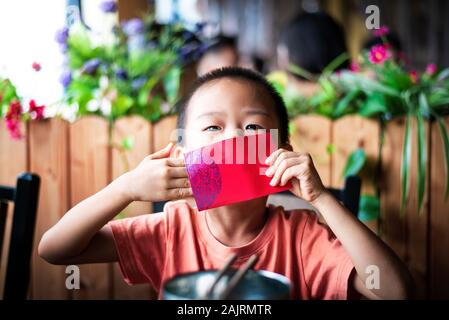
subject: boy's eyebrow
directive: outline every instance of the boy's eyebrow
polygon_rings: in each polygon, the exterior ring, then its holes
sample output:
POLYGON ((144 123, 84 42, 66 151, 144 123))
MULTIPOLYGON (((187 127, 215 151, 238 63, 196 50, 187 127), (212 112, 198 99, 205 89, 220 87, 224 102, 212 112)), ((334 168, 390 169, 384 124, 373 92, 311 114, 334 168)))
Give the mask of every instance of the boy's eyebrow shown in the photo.
POLYGON ((226 113, 224 112, 216 111, 213 111, 209 112, 203 113, 197 116, 197 119, 202 117, 209 116, 219 115, 223 115, 226 113))
POLYGON ((255 108, 253 109, 243 109, 242 111, 246 113, 247 114, 258 114, 266 116, 271 118, 271 115, 266 111, 259 108, 255 108))

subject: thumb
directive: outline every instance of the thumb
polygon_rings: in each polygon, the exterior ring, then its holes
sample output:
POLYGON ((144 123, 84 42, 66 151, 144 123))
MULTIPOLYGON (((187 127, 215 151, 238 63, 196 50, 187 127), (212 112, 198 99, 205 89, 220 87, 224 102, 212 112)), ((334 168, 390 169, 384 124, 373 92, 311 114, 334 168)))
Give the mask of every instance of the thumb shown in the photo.
POLYGON ((150 158, 153 159, 158 159, 165 158, 169 156, 172 148, 173 148, 174 144, 173 142, 170 142, 167 146, 160 150, 150 155, 150 158))

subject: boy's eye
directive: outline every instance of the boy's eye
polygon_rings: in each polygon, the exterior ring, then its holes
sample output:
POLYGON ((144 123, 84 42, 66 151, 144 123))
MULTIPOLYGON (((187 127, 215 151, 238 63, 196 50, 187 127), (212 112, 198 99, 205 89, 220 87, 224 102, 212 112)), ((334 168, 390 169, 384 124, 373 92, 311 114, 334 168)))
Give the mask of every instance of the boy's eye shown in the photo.
POLYGON ((209 126, 204 129, 204 131, 216 131, 222 129, 218 126, 214 125, 213 126, 209 126))
POLYGON ((245 128, 245 130, 258 130, 263 129, 263 127, 259 125, 255 124, 248 124, 245 128))

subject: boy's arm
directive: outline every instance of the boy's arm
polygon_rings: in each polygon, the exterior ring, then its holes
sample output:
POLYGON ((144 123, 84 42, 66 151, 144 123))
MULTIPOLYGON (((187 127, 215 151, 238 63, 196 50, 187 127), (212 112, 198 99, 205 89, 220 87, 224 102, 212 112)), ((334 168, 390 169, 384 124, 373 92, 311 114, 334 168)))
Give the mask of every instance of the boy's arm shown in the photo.
POLYGON ((412 285, 411 277, 406 267, 390 248, 368 228, 351 213, 325 189, 309 155, 290 151, 281 148, 267 158, 266 163, 271 167, 266 171, 267 176, 273 177, 270 185, 284 185, 291 180, 293 193, 311 203, 321 214, 330 228, 339 240, 349 255, 356 269, 356 274, 350 284, 361 294, 369 298, 378 299, 405 299, 409 297, 412 285), (379 289, 369 289, 364 285, 368 276, 369 266, 375 266, 379 268, 380 284, 379 289))
POLYGON ((67 264, 105 262, 117 261, 117 255, 111 229, 106 224, 125 208, 133 201, 155 201, 170 200, 188 197, 192 195, 183 159, 168 158, 174 144, 170 143, 167 147, 145 158, 138 167, 116 179, 102 190, 81 202, 68 211, 59 222, 44 234, 39 244, 38 251, 40 256, 49 262, 55 264, 67 264))
POLYGON ((411 287, 411 278, 407 269, 401 261, 389 247, 367 227, 362 223, 328 192, 324 191, 318 198, 311 202, 313 206, 319 210, 328 225, 339 240, 353 261, 356 271, 356 275, 353 279, 351 285, 361 294, 372 299, 405 299, 409 298, 411 287), (379 272, 379 288, 370 289, 365 285, 367 278, 371 274, 370 270, 370 266, 374 266, 378 268, 379 272))

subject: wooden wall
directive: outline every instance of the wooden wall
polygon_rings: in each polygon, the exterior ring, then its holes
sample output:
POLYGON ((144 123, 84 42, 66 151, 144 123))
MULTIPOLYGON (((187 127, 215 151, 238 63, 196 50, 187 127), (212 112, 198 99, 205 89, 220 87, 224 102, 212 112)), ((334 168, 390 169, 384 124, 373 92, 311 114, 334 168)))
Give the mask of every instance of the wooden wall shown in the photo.
MULTIPOLYGON (((108 146, 108 126, 105 120, 95 117, 88 117, 71 124, 59 119, 55 119, 29 123, 25 129, 26 138, 18 141, 10 140, 2 122, 0 126, 0 184, 13 184, 17 175, 23 171, 30 170, 40 175, 42 180, 35 240, 35 248, 43 233, 54 224, 71 207, 86 197, 99 190, 126 170, 122 154, 108 146)), ((383 238, 407 264, 414 277, 420 298, 449 298, 449 259, 447 253, 449 242, 449 201, 444 200, 445 183, 442 144, 437 126, 433 123, 428 125, 429 171, 424 209, 420 215, 416 211, 415 175, 411 177, 411 196, 404 216, 400 217, 400 172, 402 141, 405 129, 404 119, 400 118, 387 123, 382 158, 381 191, 382 214, 380 220, 368 223, 369 227, 383 238)), ((377 122, 354 116, 348 116, 334 122, 319 116, 310 115, 296 118, 291 140, 295 150, 311 153, 322 179, 327 186, 341 187, 343 183, 342 172, 348 156, 357 147, 363 147, 372 163, 377 157, 380 132, 377 122), (331 144, 334 152, 327 152, 331 144)), ((117 264, 102 264, 81 266, 81 290, 69 291, 65 288, 65 267, 51 265, 39 258, 34 249, 30 299, 147 299, 155 296, 148 286, 129 287, 123 281, 117 264)), ((151 124, 139 117, 131 117, 118 120, 113 130, 113 142, 120 143, 124 137, 133 137, 135 144, 133 149, 125 153, 131 170, 148 154, 160 149, 168 143, 170 134, 175 127, 176 117, 163 118, 159 123, 151 124)), ((134 203, 123 211, 121 217, 151 213, 152 208, 150 203, 134 203)), ((375 194, 375 190, 370 180, 364 179, 362 192, 375 194)), ((413 153, 416 153, 416 141, 413 140, 413 153)), ((411 165, 416 166, 415 155, 411 165)), ((449 127, 449 117, 445 122, 449 127)))

